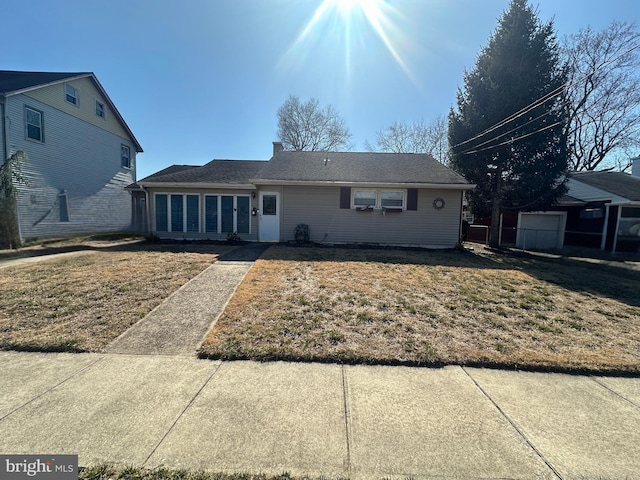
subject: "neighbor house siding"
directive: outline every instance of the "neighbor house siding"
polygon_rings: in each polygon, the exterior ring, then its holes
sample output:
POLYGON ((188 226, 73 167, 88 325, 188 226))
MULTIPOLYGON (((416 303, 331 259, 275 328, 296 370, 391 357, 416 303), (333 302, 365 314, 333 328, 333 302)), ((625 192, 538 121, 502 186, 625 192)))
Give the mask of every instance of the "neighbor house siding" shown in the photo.
POLYGON ((311 236, 311 241, 329 243, 366 243, 452 247, 458 242, 460 220, 461 194, 459 190, 418 189, 417 207, 416 211, 387 212, 384 216, 382 210, 362 211, 340 208, 341 191, 339 187, 317 187, 285 186, 283 190, 282 207, 282 241, 294 240, 295 226, 301 223, 309 225, 311 236), (433 201, 437 198, 445 199, 445 207, 440 210, 433 209, 433 201))
POLYGON ((33 95, 20 94, 7 98, 8 140, 10 153, 22 149, 28 154, 28 161, 23 167, 23 173, 29 184, 20 187, 19 201, 18 205, 22 238, 45 237, 100 231, 124 230, 131 226, 131 195, 123 188, 135 181, 135 147, 128 136, 121 136, 67 113, 67 109, 55 108, 35 99, 33 95), (44 142, 38 142, 25 138, 25 105, 42 112, 44 142), (123 144, 129 147, 131 154, 131 168, 121 168, 120 151, 123 144), (60 208, 60 199, 63 192, 66 196, 69 221, 61 221, 65 216, 65 210, 60 208))
MULTIPOLYGON (((149 196, 149 209, 150 221, 152 232, 161 238, 172 239, 206 239, 223 241, 227 239, 228 233, 224 233, 205 232, 205 197, 208 195, 225 196, 238 196, 249 197, 250 209, 257 208, 258 198, 251 198, 251 190, 241 189, 231 189, 227 190, 213 189, 194 189, 169 187, 171 188, 156 187, 147 189, 149 196), (156 194, 164 194, 199 195, 199 232, 158 232, 156 224, 155 197, 156 194)), ((257 216, 250 215, 250 234, 239 234, 243 241, 257 241, 258 237, 258 229, 257 216)))
POLYGON ((25 95, 40 102, 48 105, 56 109, 83 120, 99 128, 104 129, 118 136, 125 138, 128 136, 114 112, 109 108, 107 103, 93 83, 89 78, 82 78, 33 90, 25 93, 25 95), (76 89, 78 93, 78 101, 77 106, 66 101, 65 92, 65 84, 70 85, 76 89), (105 106, 106 112, 105 118, 101 118, 95 114, 95 105, 96 99, 105 106))

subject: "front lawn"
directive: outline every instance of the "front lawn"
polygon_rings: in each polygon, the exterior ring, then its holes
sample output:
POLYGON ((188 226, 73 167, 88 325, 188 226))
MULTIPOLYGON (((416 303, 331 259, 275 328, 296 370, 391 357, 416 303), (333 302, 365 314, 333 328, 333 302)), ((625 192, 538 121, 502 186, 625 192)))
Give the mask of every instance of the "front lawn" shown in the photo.
POLYGON ((224 245, 172 244, 154 244, 142 243, 95 251, 81 255, 0 269, 0 349, 43 351, 100 351, 114 339, 141 319, 173 292, 214 262, 218 256, 232 248, 224 245))
POLYGON ((421 365, 459 364, 575 371, 610 372, 640 372, 640 272, 570 261, 554 262, 530 258, 481 253, 413 250, 324 248, 303 248, 276 246, 268 250, 250 271, 207 338, 199 353, 203 357, 228 359, 289 360, 421 365))

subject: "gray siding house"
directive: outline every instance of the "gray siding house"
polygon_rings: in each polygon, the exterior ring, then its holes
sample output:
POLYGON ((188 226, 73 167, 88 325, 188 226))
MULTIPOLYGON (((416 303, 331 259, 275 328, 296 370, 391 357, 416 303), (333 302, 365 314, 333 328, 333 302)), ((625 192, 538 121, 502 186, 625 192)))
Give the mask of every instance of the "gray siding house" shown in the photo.
POLYGON ((18 221, 21 239, 61 236, 99 231, 126 230, 132 228, 134 196, 124 188, 136 180, 136 154, 142 152, 142 148, 102 86, 93 73, 67 73, 0 71, 0 150, 4 159, 19 150, 24 150, 29 158, 22 170, 29 184, 19 186, 18 209, 18 221))
POLYGON ((463 191, 473 188, 465 179, 427 155, 348 152, 319 152, 283 151, 281 143, 275 142, 273 156, 269 161, 233 160, 214 160, 203 166, 173 166, 139 181, 134 188, 144 192, 148 199, 151 232, 162 238, 225 240, 230 233, 236 233, 246 241, 283 242, 295 240, 296 227, 301 223, 309 226, 311 242, 334 244, 354 243, 419 246, 441 248, 453 247, 460 239, 463 191))

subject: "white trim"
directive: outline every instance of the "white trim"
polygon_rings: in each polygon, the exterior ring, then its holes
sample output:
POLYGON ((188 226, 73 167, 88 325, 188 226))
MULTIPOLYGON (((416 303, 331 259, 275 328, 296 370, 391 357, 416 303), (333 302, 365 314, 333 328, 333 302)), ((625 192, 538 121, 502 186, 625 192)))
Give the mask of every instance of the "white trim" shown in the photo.
MULTIPOLYGON (((386 188, 390 189, 399 188, 438 189, 453 190, 469 190, 475 188, 476 184, 458 184, 448 183, 444 184, 432 183, 399 183, 377 182, 357 182, 335 181, 298 181, 276 180, 251 179, 254 185, 285 186, 340 186, 356 188, 386 188)), ((231 187, 234 185, 226 184, 227 187, 231 187)))
POLYGON ((77 88, 70 84, 66 82, 65 81, 63 90, 64 94, 64 98, 66 102, 72 105, 73 105, 77 108, 79 108, 79 92, 77 88), (74 95, 71 95, 67 93, 67 87, 73 90, 74 95), (67 96, 68 96, 74 99, 75 101, 71 102, 73 101, 68 100, 67 96))
POLYGON ((189 183, 183 182, 146 182, 137 182, 140 186, 148 188, 183 188, 192 189, 197 188, 198 190, 207 189, 223 189, 246 190, 256 190, 256 186, 252 184, 229 184, 190 182, 189 183))

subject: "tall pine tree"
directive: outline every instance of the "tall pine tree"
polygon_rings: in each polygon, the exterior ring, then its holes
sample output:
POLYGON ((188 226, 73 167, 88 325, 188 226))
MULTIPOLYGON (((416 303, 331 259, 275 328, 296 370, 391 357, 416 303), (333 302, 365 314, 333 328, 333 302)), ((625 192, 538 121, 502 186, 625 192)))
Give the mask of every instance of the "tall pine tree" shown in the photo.
POLYGON ((564 89, 566 74, 559 61, 559 49, 551 22, 542 25, 535 12, 526 0, 512 0, 508 9, 500 18, 498 27, 477 59, 474 70, 465 73, 464 89, 457 92, 457 110, 452 109, 449 115, 449 141, 452 167, 478 186, 470 194, 471 207, 477 216, 492 218, 491 245, 498 246, 500 214, 507 210, 540 210, 551 206, 566 190, 564 177, 567 167, 567 143, 564 135, 567 113, 564 89))

